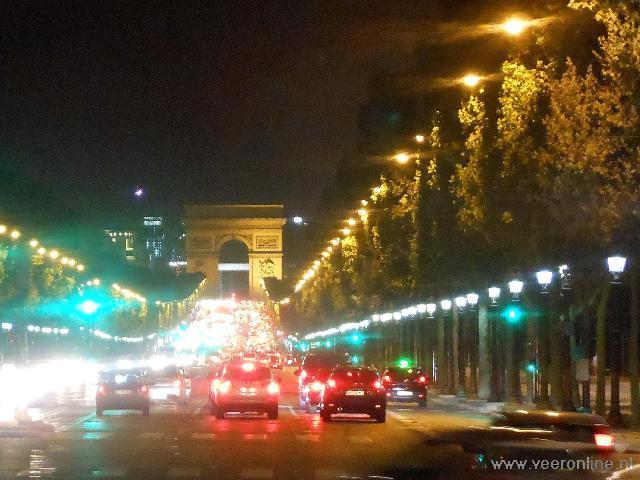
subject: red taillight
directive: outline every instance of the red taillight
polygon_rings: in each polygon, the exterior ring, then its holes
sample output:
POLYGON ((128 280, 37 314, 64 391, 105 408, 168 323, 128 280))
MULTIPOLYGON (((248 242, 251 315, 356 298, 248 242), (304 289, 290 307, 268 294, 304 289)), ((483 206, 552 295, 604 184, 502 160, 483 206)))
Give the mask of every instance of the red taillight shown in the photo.
POLYGON ((105 386, 103 385, 99 385, 97 389, 97 394, 100 395, 104 395, 106 392, 105 386))
POLYGON ((312 390, 315 392, 319 392, 323 389, 323 385, 322 383, 318 381, 314 381, 311 386, 311 390, 312 390))
POLYGON ((418 382, 421 383, 426 383, 426 378, 425 376, 421 376, 418 378, 418 382))
POLYGON ((140 392, 143 393, 147 393, 148 391, 148 387, 146 385, 142 385, 140 388, 140 392))
POLYGON ((378 380, 376 381, 375 381, 373 385, 375 389, 381 389, 382 387, 382 383, 378 380))
POLYGON ((388 375, 384 375, 383 378, 384 381, 387 382, 391 382, 391 377, 388 375))
POLYGON ((605 425, 600 426, 596 426, 594 433, 594 442, 598 448, 610 448, 614 446, 615 440, 613 435, 609 427, 605 425))
POLYGON ((326 383, 326 387, 329 388, 334 388, 336 387, 336 383, 334 379, 329 379, 326 383))
POLYGON ((276 395, 280 392, 280 388, 277 382, 272 382, 268 385, 267 390, 267 392, 271 395, 276 395))
POLYGON ((302 370, 300 373, 300 379, 305 379, 307 377, 308 373, 307 374, 306 370, 302 370))
POLYGON ((225 382, 220 383, 217 388, 217 391, 223 394, 228 393, 231 387, 231 383, 229 381, 225 381, 225 382))

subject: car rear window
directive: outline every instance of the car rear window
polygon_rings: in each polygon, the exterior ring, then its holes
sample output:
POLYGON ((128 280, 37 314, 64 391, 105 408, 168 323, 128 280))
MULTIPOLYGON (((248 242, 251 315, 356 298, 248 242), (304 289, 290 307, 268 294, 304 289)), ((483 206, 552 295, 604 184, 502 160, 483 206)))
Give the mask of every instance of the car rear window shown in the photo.
POLYGON ((169 366, 158 370, 150 370, 148 373, 149 376, 155 378, 169 378, 174 377, 179 375, 180 371, 177 367, 173 366, 169 366))
POLYGON ((375 371, 368 369, 345 369, 339 368, 334 371, 332 378, 338 382, 351 383, 368 383, 378 381, 378 376, 375 371))
POLYGON ((271 373, 269 368, 261 366, 257 366, 252 370, 247 371, 240 366, 236 367, 235 366, 227 369, 225 373, 224 378, 226 380, 254 381, 259 380, 266 380, 271 378, 271 373))
POLYGON ((389 368, 385 374, 390 376, 392 380, 397 381, 414 380, 424 373, 419 369, 408 368, 406 369, 398 368, 389 368))
POLYGON ((320 368, 333 368, 343 359, 339 356, 326 355, 312 355, 305 358, 303 368, 307 369, 320 368))
POLYGON ((100 378, 100 383, 113 384, 137 384, 141 382, 141 376, 139 372, 123 372, 115 371, 113 372, 105 372, 101 373, 100 378))

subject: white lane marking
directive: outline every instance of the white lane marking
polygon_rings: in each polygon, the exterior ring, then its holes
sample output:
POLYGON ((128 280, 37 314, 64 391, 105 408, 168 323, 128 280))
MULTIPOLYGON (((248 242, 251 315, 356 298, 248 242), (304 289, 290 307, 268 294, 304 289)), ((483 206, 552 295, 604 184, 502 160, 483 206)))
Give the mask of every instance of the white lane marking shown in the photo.
POLYGON ((191 434, 191 438, 195 440, 215 440, 216 438, 216 434, 214 433, 199 433, 195 432, 191 434))
POLYGON ((315 469, 315 478, 318 480, 330 480, 328 479, 334 480, 338 478, 345 477, 348 475, 344 470, 336 469, 315 469))
POLYGON ((162 439, 165 433, 161 432, 145 432, 140 434, 137 438, 142 439, 162 439))
POLYGON ((246 441, 250 441, 257 440, 263 441, 267 440, 267 434, 248 433, 242 435, 242 439, 246 441))
POLYGON ((173 467, 168 471, 167 476, 170 478, 195 478, 200 477, 201 473, 201 469, 198 467, 173 467))
POLYGON ((265 468, 246 468, 241 470, 240 477, 244 479, 273 479, 273 470, 265 468))
POLYGON ((292 415, 297 417, 298 415, 298 414, 294 408, 292 406, 288 405, 280 405, 279 408, 284 409, 290 412, 292 415))
POLYGON ((93 478, 117 478, 125 476, 127 472, 127 468, 108 468, 100 470, 95 470, 91 473, 93 478))
POLYGON ((319 442, 320 440, 320 435, 314 434, 296 434, 295 436, 297 441, 306 442, 319 442))
POLYGON ((360 436, 349 436, 348 439, 350 443, 357 444, 368 444, 373 443, 372 439, 368 437, 363 435, 358 435, 360 436))

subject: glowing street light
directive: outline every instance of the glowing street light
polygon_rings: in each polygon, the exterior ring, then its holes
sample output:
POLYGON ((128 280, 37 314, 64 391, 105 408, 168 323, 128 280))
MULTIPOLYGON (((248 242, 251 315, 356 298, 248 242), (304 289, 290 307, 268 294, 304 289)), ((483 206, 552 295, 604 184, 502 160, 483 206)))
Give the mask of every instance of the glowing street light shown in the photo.
POLYGON ((553 272, 546 270, 540 270, 536 274, 537 281, 541 288, 543 293, 546 293, 547 289, 551 282, 553 277, 553 272))
POLYGON ((37 249, 37 253, 40 255, 44 255, 46 253, 46 249, 44 247, 40 247, 37 249))
POLYGON ((334 246, 335 246, 339 245, 340 241, 340 239, 338 238, 334 238, 331 240, 331 244, 334 246))
POLYGON ((410 155, 404 152, 400 152, 394 156, 394 158, 397 162, 401 164, 405 164, 409 162, 410 158, 410 155))
POLYGON ((467 305, 467 301, 466 297, 462 296, 459 296, 454 299, 456 305, 459 310, 462 310, 467 305))
POLYGON ((492 304, 497 304, 499 298, 501 293, 501 289, 498 287, 493 286, 495 287, 489 287, 488 290, 488 294, 492 304))
POLYGON ((33 248, 37 247, 39 243, 36 239, 32 239, 29 241, 29 245, 33 248))
POLYGON ((626 264, 626 258, 621 256, 612 256, 607 258, 608 269, 613 276, 613 282, 619 282, 621 275, 624 271, 626 264))
POLYGON ((0 225, 0 234, 5 234, 7 231, 7 227, 4 225, 0 225))
POLYGON ((435 303, 428 303, 426 306, 426 308, 427 314, 429 318, 433 318, 435 312, 437 307, 435 303))
POLYGON ((58 251, 54 249, 49 252, 49 256, 50 258, 55 260, 56 259, 59 257, 59 253, 58 251))
POLYGON ((512 295, 513 300, 518 300, 519 296, 522 292, 524 284, 522 281, 518 280, 513 280, 508 283, 509 290, 512 295))
POLYGON ((467 304, 468 302, 469 306, 473 307, 478 304, 479 299, 479 295, 476 293, 468 293, 466 296, 467 304))
POLYGON ((21 233, 17 230, 12 230, 10 234, 11 239, 16 240, 21 236, 21 233))
POLYGON ((354 218, 350 218, 347 220, 347 224, 350 226, 355 226, 357 222, 354 218))
POLYGON ((451 309, 452 305, 452 304, 451 300, 447 299, 443 299, 445 300, 441 300, 440 304, 443 311, 448 311, 451 309))
POLYGON ((424 143, 425 139, 425 136, 421 134, 416 134, 414 138, 416 142, 420 144, 424 143))
POLYGON ((344 227, 341 231, 344 236, 346 236, 350 235, 351 231, 351 229, 344 227))
POLYGON ((466 86, 471 88, 475 87, 480 83, 481 79, 481 77, 475 74, 471 73, 462 77, 462 83, 466 86))
POLYGON ((293 220, 294 224, 299 225, 303 224, 304 220, 301 216, 294 216, 292 220, 293 220))
POLYGON ((508 34, 513 36, 517 36, 521 34, 528 26, 530 22, 517 17, 513 17, 508 19, 504 22, 501 25, 502 30, 508 34))
POLYGON ((366 207, 367 206, 369 202, 366 200, 364 199, 360 201, 361 205, 364 207, 366 207))

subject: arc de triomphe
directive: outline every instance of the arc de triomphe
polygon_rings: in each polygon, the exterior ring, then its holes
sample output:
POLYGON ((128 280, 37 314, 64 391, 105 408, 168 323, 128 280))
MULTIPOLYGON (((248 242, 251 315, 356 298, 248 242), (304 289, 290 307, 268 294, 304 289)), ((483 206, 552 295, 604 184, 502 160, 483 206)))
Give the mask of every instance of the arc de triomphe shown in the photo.
POLYGON ((186 251, 189 272, 204 272, 207 278, 207 293, 212 296, 218 296, 220 290, 219 281, 219 257, 221 247, 230 240, 239 240, 247 246, 249 254, 249 292, 252 298, 262 298, 261 279, 267 277, 282 278, 283 237, 282 229, 285 222, 283 205, 209 205, 185 205, 186 251))

